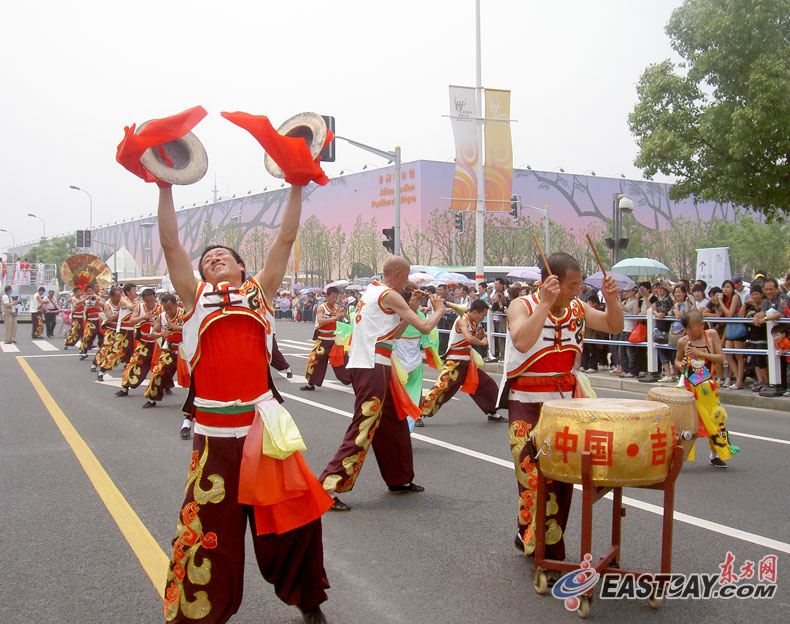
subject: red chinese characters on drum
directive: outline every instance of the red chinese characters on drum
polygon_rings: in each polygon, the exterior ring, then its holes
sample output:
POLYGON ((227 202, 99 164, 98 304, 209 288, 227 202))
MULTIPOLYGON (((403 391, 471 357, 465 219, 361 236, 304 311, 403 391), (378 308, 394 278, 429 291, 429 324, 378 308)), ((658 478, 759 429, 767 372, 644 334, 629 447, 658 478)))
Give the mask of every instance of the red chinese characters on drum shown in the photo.
POLYGON ((544 402, 535 435, 535 447, 541 450, 539 462, 541 469, 547 477, 568 483, 581 483, 581 453, 590 453, 593 483, 600 486, 647 485, 661 482, 666 478, 673 449, 677 443, 675 428, 669 408, 661 403, 620 399, 567 399, 544 402))

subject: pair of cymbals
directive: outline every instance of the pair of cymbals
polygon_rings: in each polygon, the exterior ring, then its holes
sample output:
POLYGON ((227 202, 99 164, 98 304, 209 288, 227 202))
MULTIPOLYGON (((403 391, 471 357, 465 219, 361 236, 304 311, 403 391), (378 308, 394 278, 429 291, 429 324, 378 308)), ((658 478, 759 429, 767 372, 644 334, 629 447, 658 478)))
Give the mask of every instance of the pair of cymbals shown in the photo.
MULTIPOLYGON (((147 149, 139 159, 144 168, 160 180, 171 184, 186 185, 197 182, 205 175, 208 165, 207 152, 195 133, 189 132, 181 138, 147 149)), ((311 112, 305 112, 293 116, 284 122, 277 130, 279 134, 291 137, 304 138, 313 158, 317 158, 323 148, 327 134, 327 126, 322 116, 311 112)), ((274 177, 285 178, 283 171, 267 153, 264 160, 266 170, 274 177)), ((145 127, 149 120, 138 127, 138 133, 145 127)))

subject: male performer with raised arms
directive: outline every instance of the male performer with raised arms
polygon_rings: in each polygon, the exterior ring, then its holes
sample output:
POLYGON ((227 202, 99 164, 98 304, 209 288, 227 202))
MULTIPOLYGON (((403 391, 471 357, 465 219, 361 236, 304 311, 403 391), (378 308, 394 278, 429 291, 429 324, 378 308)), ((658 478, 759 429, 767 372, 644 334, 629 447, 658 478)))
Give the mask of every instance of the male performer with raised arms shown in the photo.
POLYGON ((269 360, 273 313, 270 303, 284 275, 298 229, 302 200, 302 187, 292 186, 279 231, 268 251, 263 269, 254 278, 246 278, 244 264, 236 251, 219 245, 206 248, 198 263, 201 281, 195 278, 189 256, 178 240, 178 225, 169 184, 160 189, 158 216, 160 240, 172 282, 187 311, 183 327, 184 350, 191 368, 196 407, 192 459, 167 578, 164 609, 167 622, 226 622, 240 607, 244 574, 245 524, 250 523, 258 568, 284 602, 300 608, 305 622, 326 622, 319 606, 326 600, 327 579, 324 569, 320 517, 332 503, 297 450, 282 460, 262 454, 260 441, 245 449, 245 440, 255 421, 282 409, 273 396, 269 360), (253 505, 239 503, 241 491, 252 492, 257 502, 253 505))
MULTIPOLYGON (((184 314, 183 308, 178 306, 176 297, 169 293, 162 296, 161 301, 162 310, 153 322, 152 337, 162 339, 162 344, 158 359, 151 370, 151 377, 144 396, 148 399, 142 408, 151 408, 156 406, 156 402, 162 400, 165 394, 170 394, 170 389, 175 386, 173 379, 178 371, 179 377, 179 385, 184 388, 189 388, 189 378, 181 379, 182 374, 180 369, 185 365, 180 360, 179 347, 182 342, 182 334, 184 314)), ((191 421, 184 421, 189 433, 191 429, 191 421)))
POLYGON ((392 493, 421 492, 424 488, 412 482, 414 476, 411 440, 407 420, 407 405, 415 408, 397 377, 391 374, 391 360, 394 339, 398 338, 410 323, 422 333, 429 333, 438 323, 444 311, 443 301, 436 295, 430 296, 434 313, 427 319, 421 319, 414 311, 422 300, 415 296, 408 305, 400 293, 408 280, 410 264, 403 257, 392 256, 384 264, 382 282, 374 281, 366 288, 355 311, 348 365, 355 394, 355 409, 353 419, 335 456, 329 463, 320 478, 325 490, 336 497, 331 510, 346 511, 351 508, 337 498, 336 494, 352 490, 369 448, 372 444, 382 477, 392 493))
POLYGON ((478 299, 473 301, 466 313, 456 319, 452 326, 448 343, 448 350, 442 370, 434 385, 425 396, 422 402, 422 417, 433 417, 440 408, 454 396, 459 389, 469 394, 477 405, 487 416, 488 422, 501 422, 505 419, 497 413, 497 384, 487 373, 479 369, 475 359, 477 354, 472 352, 472 345, 488 346, 488 341, 482 327, 482 322, 488 310, 488 305, 485 301, 478 299))
MULTIPOLYGON (((508 407, 510 445, 517 477, 519 497, 516 548, 528 555, 533 555, 535 547, 535 501, 537 478, 535 466, 526 448, 529 435, 538 423, 542 402, 553 399, 571 398, 577 383, 573 370, 582 350, 585 325, 608 334, 617 334, 623 329, 623 315, 618 299, 619 286, 608 274, 600 289, 607 303, 605 311, 595 310, 578 298, 582 281, 581 269, 577 261, 567 253, 554 253, 548 259, 549 268, 542 267, 542 285, 536 293, 514 299, 508 307, 505 361, 500 407, 508 407)), ((565 551, 563 538, 574 485, 553 481, 547 485, 546 536, 546 557, 563 560, 565 551)))
POLYGON ((343 307, 337 304, 339 290, 335 287, 329 287, 326 293, 326 301, 317 308, 314 337, 315 343, 307 360, 305 376, 307 384, 299 389, 306 391, 314 390, 316 386, 322 386, 328 363, 332 364, 334 372, 338 380, 347 385, 351 383, 351 378, 346 366, 348 359, 343 346, 335 344, 335 332, 338 321, 347 320, 347 315, 343 307))
POLYGON ((117 397, 128 397, 129 390, 139 387, 145 379, 151 367, 155 349, 156 337, 152 335, 153 323, 162 311, 162 307, 156 300, 156 295, 153 289, 148 288, 142 291, 142 305, 129 321, 140 333, 135 349, 123 372, 121 389, 115 393, 117 397))
POLYGON ((113 342, 97 373, 97 380, 102 381, 105 372, 112 370, 120 363, 127 364, 130 360, 135 350, 134 338, 135 332, 135 323, 140 319, 132 320, 142 315, 142 305, 137 299, 136 286, 131 284, 124 285, 117 318, 113 342))

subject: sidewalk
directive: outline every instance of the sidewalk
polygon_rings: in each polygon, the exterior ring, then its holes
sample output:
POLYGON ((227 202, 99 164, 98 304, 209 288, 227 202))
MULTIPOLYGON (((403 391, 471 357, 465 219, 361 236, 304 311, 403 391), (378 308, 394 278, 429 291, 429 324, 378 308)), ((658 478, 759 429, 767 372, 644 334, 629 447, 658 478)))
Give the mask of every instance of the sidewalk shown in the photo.
MULTIPOLYGON (((790 412, 790 397, 764 397, 747 389, 741 390, 732 390, 720 389, 720 400, 722 404, 766 409, 790 412)), ((623 379, 609 375, 607 370, 602 370, 598 373, 587 375, 593 387, 631 392, 646 397, 651 387, 658 386, 672 387, 677 384, 642 383, 634 379, 623 379)), ((501 362, 486 363, 484 370, 491 373, 502 374, 503 366, 501 362)))

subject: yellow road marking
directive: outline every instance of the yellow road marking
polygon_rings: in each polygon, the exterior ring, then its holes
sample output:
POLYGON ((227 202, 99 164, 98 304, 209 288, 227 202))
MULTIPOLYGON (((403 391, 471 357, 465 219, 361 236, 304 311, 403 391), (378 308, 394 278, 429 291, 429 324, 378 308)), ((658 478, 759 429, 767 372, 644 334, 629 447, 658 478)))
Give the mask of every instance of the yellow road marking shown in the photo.
POLYGON ((52 418, 71 448, 100 497, 143 567, 161 598, 165 588, 169 559, 104 469, 99 461, 24 358, 17 356, 18 361, 52 418))

